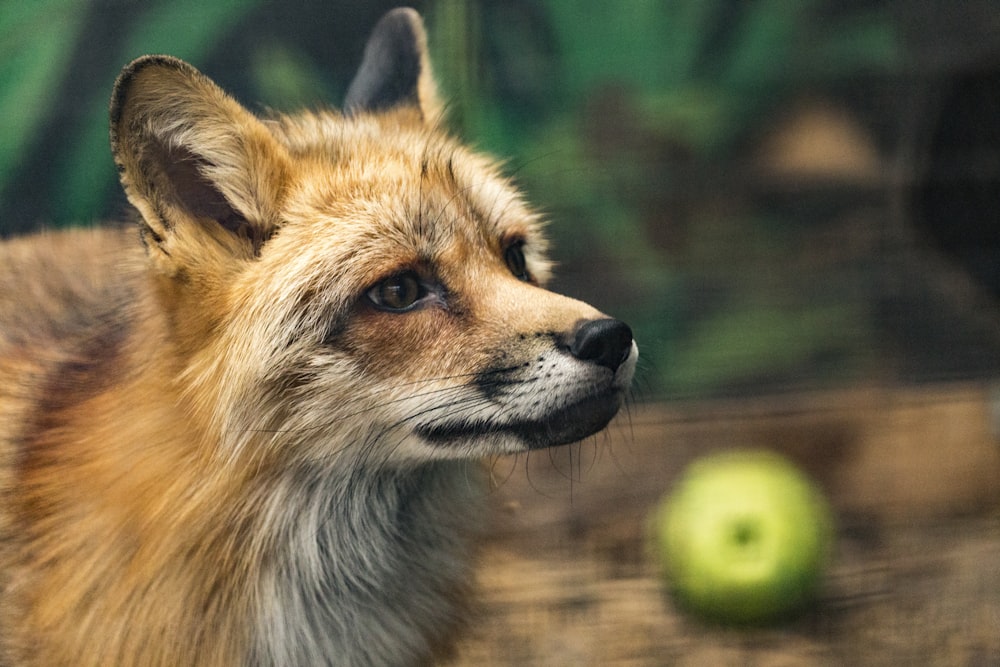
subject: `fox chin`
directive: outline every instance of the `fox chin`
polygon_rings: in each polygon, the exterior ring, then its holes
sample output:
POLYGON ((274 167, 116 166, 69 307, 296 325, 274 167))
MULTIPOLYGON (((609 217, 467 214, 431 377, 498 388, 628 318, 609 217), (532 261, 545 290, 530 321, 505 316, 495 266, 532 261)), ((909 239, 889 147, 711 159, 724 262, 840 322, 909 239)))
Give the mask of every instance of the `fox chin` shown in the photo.
POLYGON ((618 412, 631 382, 638 354, 630 327, 581 302, 545 290, 551 271, 541 221, 492 159, 471 151, 445 132, 421 20, 412 9, 396 9, 376 25, 341 111, 329 110, 259 118, 188 64, 167 56, 144 56, 125 67, 114 87, 110 108, 112 153, 137 222, 123 226, 45 233, 0 243, 0 664, 19 666, 196 665, 414 665, 444 657, 466 613, 474 541, 486 522, 480 459, 579 441, 603 429, 618 412))

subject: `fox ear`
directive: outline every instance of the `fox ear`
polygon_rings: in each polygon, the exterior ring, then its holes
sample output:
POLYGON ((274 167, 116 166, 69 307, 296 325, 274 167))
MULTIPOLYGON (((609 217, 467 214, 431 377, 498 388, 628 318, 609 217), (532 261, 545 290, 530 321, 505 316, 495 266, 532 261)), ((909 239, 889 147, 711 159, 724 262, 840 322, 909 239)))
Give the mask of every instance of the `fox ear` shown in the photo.
POLYGON ((426 35, 422 19, 415 10, 408 8, 397 8, 384 15, 376 25, 366 45, 361 65, 347 92, 344 105, 345 114, 354 115, 368 111, 382 111, 394 108, 409 107, 416 109, 425 121, 435 122, 440 116, 442 108, 439 102, 427 52, 426 35))
POLYGON ((193 247, 206 234, 217 242, 208 247, 223 247, 238 255, 253 256, 277 227, 279 202, 288 171, 288 155, 262 123, 189 64, 167 56, 146 56, 131 63, 118 76, 111 102, 111 148, 127 196, 143 217, 143 237, 152 255, 158 250, 161 260, 174 264, 184 261, 185 253, 204 252, 193 247))

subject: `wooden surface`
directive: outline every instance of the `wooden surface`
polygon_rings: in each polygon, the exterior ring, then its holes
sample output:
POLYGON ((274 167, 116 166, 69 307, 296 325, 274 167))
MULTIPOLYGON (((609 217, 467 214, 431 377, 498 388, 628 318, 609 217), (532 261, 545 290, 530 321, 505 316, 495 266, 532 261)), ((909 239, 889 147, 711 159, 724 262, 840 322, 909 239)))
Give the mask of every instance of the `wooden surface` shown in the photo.
POLYGON ((480 570, 480 608, 460 652, 459 665, 1000 665, 1000 442, 997 438, 996 395, 985 386, 945 386, 913 389, 868 389, 709 404, 632 406, 630 418, 616 422, 608 433, 584 444, 492 463, 499 525, 485 547, 480 570), (737 630, 706 626, 678 611, 664 591, 647 545, 646 519, 688 461, 716 449, 735 447, 770 447, 787 454, 809 472, 827 492, 838 515, 838 535, 833 562, 816 606, 801 617, 771 629, 737 630))

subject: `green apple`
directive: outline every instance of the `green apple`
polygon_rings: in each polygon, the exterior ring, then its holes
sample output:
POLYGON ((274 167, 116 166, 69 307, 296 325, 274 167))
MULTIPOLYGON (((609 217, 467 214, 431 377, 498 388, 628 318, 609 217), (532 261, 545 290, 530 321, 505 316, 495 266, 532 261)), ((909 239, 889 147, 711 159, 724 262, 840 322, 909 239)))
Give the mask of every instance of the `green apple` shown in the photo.
POLYGON ((679 604, 707 618, 723 623, 758 624, 782 618, 806 605, 814 596, 828 557, 833 534, 831 512, 823 494, 798 468, 774 452, 736 450, 708 456, 691 463, 655 516, 655 537, 665 577, 679 604))

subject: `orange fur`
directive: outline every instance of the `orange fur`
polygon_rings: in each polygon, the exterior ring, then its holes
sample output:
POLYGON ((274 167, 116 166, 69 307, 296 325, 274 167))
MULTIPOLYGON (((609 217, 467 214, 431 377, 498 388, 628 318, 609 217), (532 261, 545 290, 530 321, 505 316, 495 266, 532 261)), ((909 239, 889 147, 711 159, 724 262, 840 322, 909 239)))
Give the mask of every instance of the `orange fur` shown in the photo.
POLYGON ((576 440, 602 428, 619 408, 638 354, 627 327, 584 304, 542 289, 550 271, 539 221, 495 165, 442 132, 419 16, 397 9, 379 24, 349 97, 347 116, 333 110, 259 120, 187 64, 162 56, 142 58, 122 71, 112 101, 112 147, 126 192, 140 215, 141 245, 129 230, 112 228, 44 234, 0 245, 0 510, 3 663, 14 665, 417 664, 441 654, 462 618, 473 538, 482 527, 476 459, 576 440))

